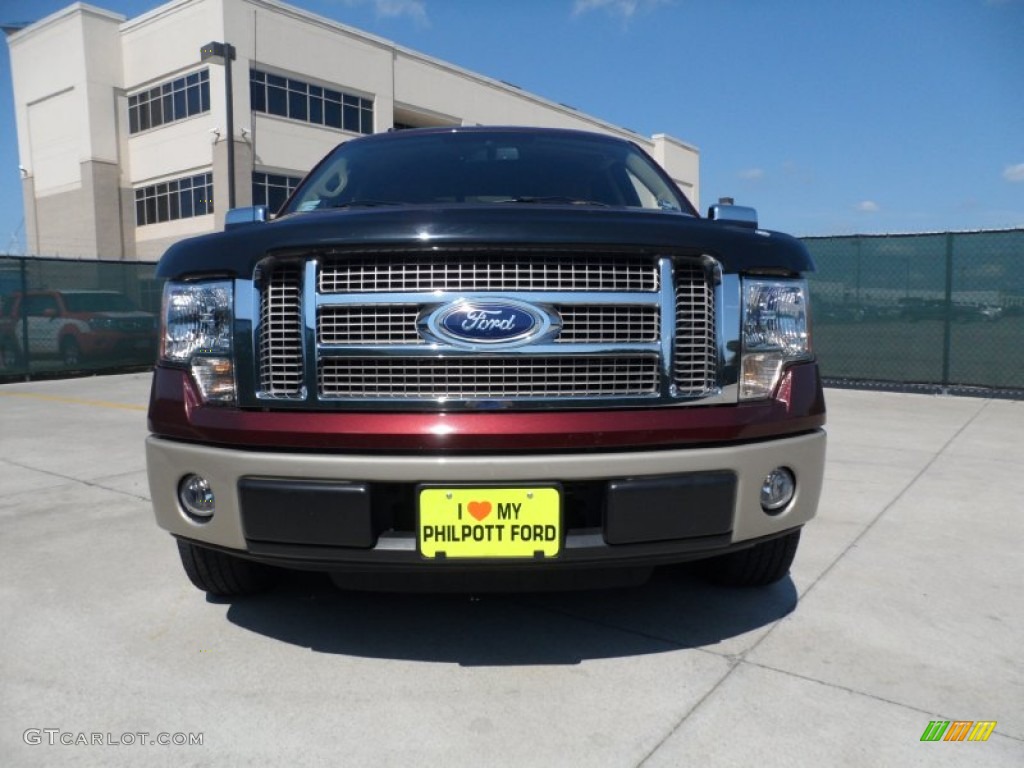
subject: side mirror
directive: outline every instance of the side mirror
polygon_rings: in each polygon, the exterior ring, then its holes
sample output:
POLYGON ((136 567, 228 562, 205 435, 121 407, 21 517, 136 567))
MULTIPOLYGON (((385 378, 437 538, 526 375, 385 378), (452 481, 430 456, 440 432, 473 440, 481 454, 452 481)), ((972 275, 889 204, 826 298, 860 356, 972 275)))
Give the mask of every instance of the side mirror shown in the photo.
POLYGON ((224 230, 265 222, 267 217, 267 210, 266 206, 260 205, 258 206, 246 207, 231 209, 225 214, 224 230))
POLYGON ((708 219, 730 225, 756 229, 758 225, 758 217, 755 208, 735 205, 730 202, 711 205, 708 211, 708 219))

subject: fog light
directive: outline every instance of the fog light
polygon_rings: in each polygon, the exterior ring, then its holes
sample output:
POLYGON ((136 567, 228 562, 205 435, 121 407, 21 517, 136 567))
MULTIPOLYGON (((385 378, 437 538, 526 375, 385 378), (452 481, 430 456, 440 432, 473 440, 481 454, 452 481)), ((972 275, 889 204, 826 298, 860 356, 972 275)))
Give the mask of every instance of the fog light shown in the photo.
POLYGON ((780 467, 771 471, 763 480, 760 496, 761 505, 764 511, 769 514, 776 514, 792 501, 795 491, 795 480, 791 471, 786 468, 780 467))
POLYGON ((184 477, 179 485, 178 493, 180 502, 190 517, 199 522, 208 522, 212 517, 215 510, 214 494, 208 481, 199 475, 191 474, 184 477))

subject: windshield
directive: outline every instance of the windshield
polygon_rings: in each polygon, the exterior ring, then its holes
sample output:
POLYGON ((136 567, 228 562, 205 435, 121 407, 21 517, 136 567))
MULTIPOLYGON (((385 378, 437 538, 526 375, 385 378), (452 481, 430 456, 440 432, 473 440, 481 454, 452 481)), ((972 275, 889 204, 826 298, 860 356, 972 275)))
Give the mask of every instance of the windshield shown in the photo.
POLYGON ((642 152, 631 143, 573 133, 487 132, 472 131, 393 136, 383 140, 353 141, 338 148, 306 178, 282 213, 341 207, 407 204, 508 204, 523 203, 608 206, 692 212, 692 208, 668 177, 642 152))
POLYGON ((119 293, 110 293, 98 292, 96 293, 64 293, 64 299, 67 309, 72 312, 126 312, 135 310, 135 307, 127 296, 119 293))

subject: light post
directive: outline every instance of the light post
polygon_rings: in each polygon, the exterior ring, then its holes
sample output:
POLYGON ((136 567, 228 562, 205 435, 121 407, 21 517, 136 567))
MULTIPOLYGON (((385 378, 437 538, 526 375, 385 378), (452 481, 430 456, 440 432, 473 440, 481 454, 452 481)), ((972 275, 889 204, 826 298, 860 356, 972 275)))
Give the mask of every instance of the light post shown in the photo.
POLYGON ((223 64, 225 68, 226 113, 228 187, 228 195, 229 209, 235 208, 236 201, 235 194, 235 178, 233 113, 232 62, 236 57, 236 50, 231 44, 222 42, 210 42, 201 47, 201 62, 210 61, 223 64))

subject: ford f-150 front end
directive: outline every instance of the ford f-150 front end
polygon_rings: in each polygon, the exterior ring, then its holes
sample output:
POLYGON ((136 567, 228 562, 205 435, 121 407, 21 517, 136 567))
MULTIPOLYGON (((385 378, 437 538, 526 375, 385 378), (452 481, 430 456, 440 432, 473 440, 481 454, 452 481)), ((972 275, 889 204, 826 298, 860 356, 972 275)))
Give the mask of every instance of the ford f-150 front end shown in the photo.
POLYGON ((402 132, 353 140, 336 149, 302 183, 277 218, 178 243, 163 258, 158 273, 166 279, 160 360, 154 376, 146 459, 157 522, 177 538, 185 570, 198 587, 224 596, 249 592, 269 584, 273 565, 333 572, 338 580, 501 573, 514 587, 517 575, 604 572, 705 559, 714 578, 729 584, 767 584, 786 576, 803 526, 815 514, 825 461, 824 400, 810 341, 806 274, 814 265, 798 240, 757 228, 752 212, 724 205, 702 220, 654 162, 630 142, 573 131, 475 128, 402 132))

